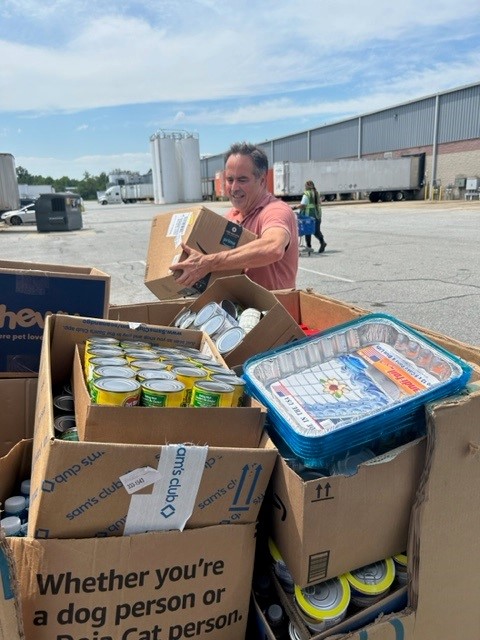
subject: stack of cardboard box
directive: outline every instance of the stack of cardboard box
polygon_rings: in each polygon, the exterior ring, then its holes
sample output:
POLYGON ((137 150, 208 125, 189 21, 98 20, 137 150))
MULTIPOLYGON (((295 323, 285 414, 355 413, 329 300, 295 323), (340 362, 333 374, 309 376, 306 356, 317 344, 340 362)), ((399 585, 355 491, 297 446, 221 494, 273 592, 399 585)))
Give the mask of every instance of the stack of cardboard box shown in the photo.
MULTIPOLYGON (((18 371, 29 362, 28 352, 10 350, 16 368, 0 377, 0 400, 3 408, 0 469, 0 502, 6 498, 33 469, 29 537, 0 540, 0 564, 3 590, 0 596, 0 640, 16 640, 24 636, 29 640, 173 640, 200 638, 234 640, 276 637, 254 600, 250 612, 256 612, 261 631, 247 625, 258 519, 277 546, 297 585, 304 587, 404 550, 408 557, 408 606, 392 595, 388 614, 374 611, 314 636, 297 617, 290 596, 280 592, 281 602, 293 617, 301 640, 336 638, 359 640, 435 640, 439 638, 477 640, 480 636, 478 615, 480 560, 478 533, 480 527, 479 466, 480 430, 480 349, 417 327, 429 337, 473 365, 474 376, 467 392, 426 407, 428 434, 371 464, 363 464, 354 476, 335 476, 305 482, 286 464, 263 431, 266 410, 258 404, 232 409, 167 408, 159 411, 140 407, 104 407, 92 405, 82 376, 82 342, 96 332, 162 344, 196 346, 222 360, 212 341, 202 332, 178 329, 172 324, 182 307, 198 310, 207 302, 229 299, 242 306, 260 306, 271 322, 260 323, 242 345, 224 358, 228 366, 240 366, 248 357, 302 336, 299 326, 320 331, 368 313, 364 310, 308 291, 266 292, 238 273, 201 283, 195 299, 173 299, 183 294, 166 268, 181 254, 180 239, 212 252, 242 241, 238 230, 224 227, 203 208, 154 222, 146 276, 147 286, 169 300, 151 304, 108 308, 108 277, 93 270, 55 274, 59 277, 103 282, 100 313, 52 303, 37 313, 32 303, 14 314, 8 303, 3 310, 3 342, 37 344, 25 326, 41 317, 43 341, 37 388, 36 371, 18 371), (152 513, 150 489, 130 494, 121 479, 127 473, 158 472, 172 450, 178 454, 185 441, 202 462, 201 473, 185 475, 187 486, 172 488, 172 503, 181 495, 191 506, 183 508, 183 524, 171 530, 124 535, 128 516, 134 514, 140 532, 152 513), (80 442, 55 439, 53 391, 72 375, 80 442), (8 339, 5 327, 14 328, 13 317, 24 323, 23 337, 8 339)), ((36 291, 18 265, 9 265, 4 270, 19 271, 14 291, 36 291)), ((55 269, 44 268, 43 296, 55 269)))

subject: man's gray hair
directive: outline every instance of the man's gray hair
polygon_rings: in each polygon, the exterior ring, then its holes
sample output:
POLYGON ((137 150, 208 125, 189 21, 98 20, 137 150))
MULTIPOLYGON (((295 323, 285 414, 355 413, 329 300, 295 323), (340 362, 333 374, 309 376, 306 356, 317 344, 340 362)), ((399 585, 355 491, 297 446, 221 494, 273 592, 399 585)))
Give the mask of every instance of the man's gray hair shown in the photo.
POLYGON ((263 149, 255 145, 245 142, 239 142, 231 145, 224 158, 224 162, 226 163, 231 155, 241 155, 248 156, 251 158, 254 165, 254 173, 257 178, 268 172, 268 158, 263 149))

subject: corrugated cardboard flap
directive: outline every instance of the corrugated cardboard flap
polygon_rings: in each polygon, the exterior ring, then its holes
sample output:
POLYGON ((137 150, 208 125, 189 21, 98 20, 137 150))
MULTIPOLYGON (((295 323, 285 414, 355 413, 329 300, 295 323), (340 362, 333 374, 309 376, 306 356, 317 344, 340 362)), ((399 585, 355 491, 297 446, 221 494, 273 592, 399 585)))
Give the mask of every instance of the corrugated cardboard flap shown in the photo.
POLYGON ((12 556, 6 539, 0 530, 0 635, 0 640, 23 640, 24 638, 22 617, 20 601, 18 591, 18 583, 12 556))

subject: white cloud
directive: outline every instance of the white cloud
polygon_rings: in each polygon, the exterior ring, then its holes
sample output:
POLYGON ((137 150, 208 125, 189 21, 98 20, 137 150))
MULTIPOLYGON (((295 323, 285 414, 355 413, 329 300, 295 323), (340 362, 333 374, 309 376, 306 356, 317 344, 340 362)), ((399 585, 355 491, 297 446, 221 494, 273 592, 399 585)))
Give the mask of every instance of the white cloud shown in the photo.
MULTIPOLYGON (((386 77, 402 68, 407 73, 416 72, 429 44, 427 35, 440 25, 442 38, 459 38, 454 23, 462 26, 464 38, 469 27, 469 18, 478 14, 478 2, 465 0, 452 4, 450 0, 392 3, 370 0, 361 3, 345 0, 321 4, 316 0, 306 0, 299 11, 296 2, 267 0, 241 15, 218 0, 201 1, 120 3, 116 13, 100 13, 100 8, 84 13, 95 5, 90 2, 73 4, 69 1, 40 3, 22 0, 20 7, 40 19, 66 15, 70 7, 79 17, 76 29, 60 38, 60 45, 53 39, 40 43, 16 43, 7 32, 0 41, 0 57, 10 63, 0 67, 0 110, 80 110, 101 106, 153 102, 195 101, 264 95, 280 91, 287 93, 299 88, 347 84, 355 79, 355 74, 368 74, 371 67, 381 68, 385 79, 384 63, 392 66, 386 77), (386 43, 389 43, 388 59, 384 61, 386 43), (29 87, 28 100, 25 99, 25 87, 29 87), (406 44, 411 50, 406 58, 406 44)), ((10 12, 14 5, 8 2, 10 12)))

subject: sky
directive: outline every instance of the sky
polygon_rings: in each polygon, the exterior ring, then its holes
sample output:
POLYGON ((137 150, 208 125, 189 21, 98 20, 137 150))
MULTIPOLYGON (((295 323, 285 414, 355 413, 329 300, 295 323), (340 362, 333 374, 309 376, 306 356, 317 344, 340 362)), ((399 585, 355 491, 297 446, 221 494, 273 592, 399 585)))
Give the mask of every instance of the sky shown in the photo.
POLYGON ((36 175, 81 179, 85 174, 98 175, 120 169, 145 173, 151 169, 150 137, 157 132, 180 131, 198 135, 201 156, 222 153, 235 141, 262 142, 480 81, 480 6, 477 0, 405 0, 390 2, 383 0, 157 0, 0 0, 0 153, 12 153, 17 165, 36 175))

